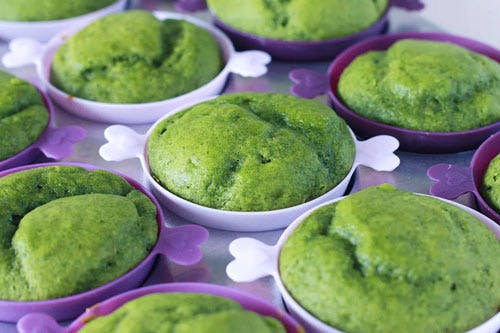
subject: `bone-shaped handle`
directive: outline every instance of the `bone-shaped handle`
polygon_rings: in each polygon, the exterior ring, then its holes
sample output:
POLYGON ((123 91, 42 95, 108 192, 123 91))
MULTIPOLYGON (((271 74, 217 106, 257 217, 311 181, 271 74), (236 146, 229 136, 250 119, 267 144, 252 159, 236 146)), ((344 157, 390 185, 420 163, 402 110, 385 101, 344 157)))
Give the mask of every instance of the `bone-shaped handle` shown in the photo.
POLYGON ((141 158, 144 150, 147 139, 147 135, 143 135, 139 134, 130 128, 122 125, 114 125, 109 127, 104 131, 104 135, 108 142, 99 148, 99 153, 102 158, 107 161, 121 161, 133 158, 141 158))
POLYGON ((268 70, 267 66, 271 61, 271 56, 265 52, 261 51, 251 50, 252 51, 235 52, 231 57, 227 65, 230 72, 240 75, 244 77, 258 77, 262 76, 266 74, 268 70))
POLYGON ((17 326, 18 333, 67 333, 67 330, 56 322, 55 319, 48 315, 40 313, 31 313, 24 316, 18 321, 17 326))
POLYGON ((429 194, 448 199, 454 199, 468 192, 474 192, 474 186, 472 172, 472 168, 464 168, 449 164, 438 164, 431 167, 427 170, 427 174, 430 179, 437 182, 430 187, 429 194))
POLYGON ((290 89, 292 95, 304 98, 311 99, 316 97, 327 93, 329 89, 329 79, 326 73, 318 71, 307 69, 305 68, 293 69, 289 74, 289 78, 293 83, 290 89))
POLYGON ((195 264, 201 260, 203 256, 203 254, 199 247, 203 243, 208 239, 208 231, 203 227, 196 225, 185 225, 164 230, 160 235, 160 245, 158 251, 160 253, 176 264, 183 265, 191 265, 195 264))
POLYGON ((38 65, 44 52, 46 45, 39 42, 34 39, 26 38, 18 38, 13 40, 9 44, 9 50, 2 58, 2 62, 5 67, 10 68, 17 68, 33 64, 38 65))
POLYGON ((78 142, 82 141, 86 136, 86 130, 79 126, 66 126, 59 128, 48 128, 39 141, 38 148, 43 152, 46 157, 59 160, 69 156, 73 153, 73 145, 78 142))
POLYGON ((250 282, 269 275, 277 275, 278 257, 279 249, 275 246, 270 246, 252 238, 240 238, 235 240, 230 244, 229 251, 236 258, 226 266, 226 272, 229 278, 236 282, 250 282))
POLYGON ((392 171, 398 167, 400 163, 400 159, 393 153, 399 148, 399 141, 394 137, 386 135, 379 135, 363 141, 356 141, 356 153, 355 164, 367 166, 377 171, 392 171))

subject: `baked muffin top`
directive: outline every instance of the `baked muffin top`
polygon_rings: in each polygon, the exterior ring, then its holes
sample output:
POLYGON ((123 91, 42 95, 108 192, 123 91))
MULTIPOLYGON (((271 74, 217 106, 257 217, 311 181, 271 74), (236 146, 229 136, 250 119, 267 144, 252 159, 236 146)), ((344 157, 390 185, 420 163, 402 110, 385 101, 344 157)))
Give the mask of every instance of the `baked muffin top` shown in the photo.
POLYGON ((0 178, 0 299, 22 301, 42 300, 67 296, 95 288, 113 280, 126 273, 146 257, 156 241, 158 229, 156 217, 156 208, 149 198, 118 176, 103 170, 89 171, 78 167, 62 166, 48 166, 17 172, 0 178))
POLYGON ((449 332, 464 331, 480 324, 495 314, 500 306, 500 243, 493 233, 480 221, 463 210, 432 197, 422 196, 406 192, 386 184, 363 190, 335 203, 318 208, 298 226, 285 243, 280 256, 280 273, 285 286, 295 300, 313 315, 327 324, 344 331, 357 332, 449 332))
POLYGON ((282 324, 277 320, 271 317, 265 317, 253 312, 245 310, 239 304, 232 300, 212 295, 191 293, 157 293, 147 295, 130 301, 109 315, 93 319, 82 328, 81 333, 104 332, 139 333, 146 332, 207 333, 217 332, 222 333, 231 333, 235 332, 242 333, 277 333, 286 332, 282 324))
POLYGON ((65 0, 0 0, 0 20, 13 21, 45 21, 65 19, 78 16, 99 10, 117 1, 115 0, 73 0, 69 1, 65 0))
POLYGON ((49 114, 47 110, 40 94, 34 86, 27 82, 0 70, 0 161, 4 160, 17 154, 35 142, 42 135, 48 124, 49 118, 49 114))
POLYGON ((149 12, 136 10, 107 16, 92 23, 71 37, 56 51, 51 68, 51 81, 55 86, 69 94, 86 99, 102 102, 117 103, 143 103, 168 99, 189 92, 209 82, 220 72, 222 64, 220 47, 209 32, 184 20, 158 20, 149 12))
POLYGON ((481 193, 483 197, 494 210, 500 214, 500 153, 496 157, 491 160, 484 175, 483 182, 481 188, 481 193))
POLYGON ((345 104, 353 111, 368 119, 408 129, 437 132, 450 132, 468 130, 488 125, 500 121, 500 64, 487 57, 450 43, 431 41, 405 39, 395 43, 386 51, 371 51, 357 57, 343 72, 338 83, 338 93, 345 104))
POLYGON ((215 99, 201 103, 167 118, 155 126, 148 143, 148 155, 151 172, 157 181, 168 190, 185 199, 205 206, 227 210, 246 211, 264 211, 294 206, 313 199, 330 190, 346 177, 352 165, 354 157, 354 143, 347 125, 330 108, 316 101, 297 98, 289 95, 268 93, 242 93, 220 96, 215 99))
POLYGON ((226 24, 242 31, 269 38, 285 40, 320 40, 336 38, 359 32, 367 28, 378 20, 385 11, 388 5, 388 0, 267 0, 207 0, 208 7, 215 16, 226 24))

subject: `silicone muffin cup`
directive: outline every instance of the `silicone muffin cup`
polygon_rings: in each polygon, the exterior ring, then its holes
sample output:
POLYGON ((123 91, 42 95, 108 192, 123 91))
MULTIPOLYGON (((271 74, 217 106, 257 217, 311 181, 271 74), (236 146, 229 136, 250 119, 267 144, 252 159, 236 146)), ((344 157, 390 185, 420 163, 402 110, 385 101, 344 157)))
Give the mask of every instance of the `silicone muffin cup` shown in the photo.
POLYGON ((86 136, 86 130, 79 126, 65 126, 57 129, 53 123, 54 109, 52 104, 45 94, 39 91, 49 115, 48 125, 40 137, 32 144, 20 152, 6 159, 0 161, 0 171, 17 166, 28 164, 34 160, 42 156, 57 160, 62 159, 71 155, 73 151, 73 144, 83 140, 86 136))
MULTIPOLYGON (((388 13, 391 7, 398 7, 410 10, 420 10, 424 8, 423 2, 417 0, 391 0, 385 11, 377 21, 367 28, 359 32, 342 37, 315 41, 290 41, 263 37, 258 35, 242 31, 228 25, 223 22, 216 17, 214 19, 215 24, 228 35, 238 48, 245 49, 257 49, 262 50, 270 54, 275 59, 291 61, 305 61, 328 60, 332 59, 343 50, 353 44, 367 38, 385 33, 388 29, 388 13)), ((176 8, 187 11, 193 11, 206 8, 204 0, 186 0, 177 2, 176 8)))
POLYGON ((302 97, 310 98, 327 93, 335 111, 349 124, 356 134, 362 137, 368 137, 381 134, 387 134, 396 137, 400 142, 402 150, 423 153, 452 153, 476 148, 490 135, 500 131, 500 121, 486 126, 470 130, 453 132, 433 132, 412 130, 385 124, 368 119, 356 113, 343 104, 337 90, 340 77, 345 68, 358 56, 369 51, 378 50, 385 50, 398 40, 410 38, 415 39, 448 42, 461 46, 475 52, 482 54, 500 62, 500 51, 479 42, 469 39, 441 33, 408 32, 375 37, 352 46, 339 55, 331 64, 326 74, 306 69, 300 69, 290 72, 290 77, 295 83, 291 89, 292 94, 302 97))
POLYGON ((476 199, 480 211, 495 221, 500 225, 500 214, 491 207, 481 194, 481 188, 486 170, 492 159, 496 157, 500 152, 500 131, 487 139, 476 151, 473 156, 470 166, 465 168, 449 164, 438 164, 429 168, 427 172, 428 177, 436 183, 431 186, 429 194, 448 199, 454 199, 466 193, 472 193, 476 199))
POLYGON ((199 293, 213 295, 231 299, 241 304, 244 309, 255 312, 261 315, 273 317, 281 322, 286 329, 288 333, 301 333, 305 332, 301 326, 289 315, 266 301, 258 298, 250 294, 226 287, 202 283, 173 283, 156 285, 127 292, 109 299, 90 308, 67 327, 60 327, 54 319, 46 315, 40 314, 30 314, 24 317, 18 322, 17 326, 19 333, 32 333, 39 332, 42 327, 45 333, 72 333, 77 332, 90 321, 96 318, 110 314, 126 303, 142 296, 154 293, 199 293))
MULTIPOLYGON (((303 214, 294 221, 284 232, 279 239, 276 245, 270 246, 252 238, 240 238, 233 241, 229 247, 229 251, 236 258, 226 266, 226 272, 230 279, 236 282, 247 282, 254 281, 267 276, 272 276, 275 281, 289 311, 305 328, 307 332, 328 333, 340 333, 341 331, 324 323, 305 310, 288 292, 281 278, 279 270, 279 259, 281 250, 289 237, 301 222, 305 219, 314 211, 320 207, 339 201, 346 197, 342 197, 323 204, 303 214)), ((454 202, 438 198, 438 199, 458 207, 462 209, 481 220, 496 236, 500 241, 500 226, 496 225, 492 220, 472 209, 454 202)), ((500 312, 482 324, 467 332, 482 333, 492 333, 497 332, 500 328, 500 312)))
POLYGON ((392 153, 398 148, 398 141, 391 136, 379 136, 363 141, 358 141, 351 132, 352 138, 356 147, 356 156, 348 175, 336 186, 326 193, 308 202, 291 207, 269 211, 247 212, 222 210, 199 205, 184 199, 174 194, 163 187, 155 180, 150 171, 147 153, 147 145, 149 137, 157 125, 165 119, 196 104, 205 101, 201 100, 181 107, 159 120, 143 135, 139 134, 127 127, 119 125, 110 126, 105 130, 104 135, 109 142, 100 148, 99 153, 104 160, 111 161, 120 161, 133 158, 139 158, 145 174, 155 194, 168 209, 190 221, 210 227, 233 231, 263 231, 284 228, 303 212, 327 200, 343 195, 356 168, 360 165, 368 166, 378 171, 393 171, 399 164, 399 158, 392 153))
POLYGON ((96 11, 79 16, 65 19, 48 21, 6 21, 0 20, 0 39, 10 40, 12 39, 26 37, 41 41, 47 41, 55 34, 74 25, 80 24, 84 22, 88 22, 109 14, 122 11, 126 8, 127 0, 118 0, 106 7, 96 11))
POLYGON ((156 200, 144 187, 134 180, 118 172, 99 167, 81 163, 47 163, 21 167, 0 172, 0 177, 24 170, 50 166, 75 166, 90 170, 103 169, 124 178, 128 183, 145 194, 155 204, 157 211, 157 221, 159 230, 157 240, 153 248, 147 256, 130 271, 110 282, 94 289, 70 296, 54 299, 35 301, 16 301, 0 300, 0 321, 9 322, 15 322, 28 313, 37 312, 49 315, 60 321, 73 318, 80 314, 86 308, 104 299, 137 287, 144 281, 150 272, 157 257, 162 256, 179 265, 191 265, 202 259, 202 253, 197 246, 208 239, 208 233, 205 228, 193 225, 187 225, 173 228, 165 227, 164 218, 161 207, 156 200))
POLYGON ((186 20, 208 31, 219 44, 225 65, 218 75, 206 84, 188 93, 168 99, 154 102, 131 104, 122 104, 98 102, 72 96, 54 86, 50 81, 50 70, 53 57, 60 46, 71 36, 86 26, 89 22, 72 27, 56 35, 46 44, 42 44, 34 40, 21 38, 13 40, 9 45, 10 51, 5 54, 2 59, 4 65, 8 68, 20 67, 31 64, 36 64, 37 73, 44 87, 52 99, 66 111, 83 118, 95 121, 102 122, 133 124, 151 123, 177 107, 191 101, 219 94, 223 89, 230 73, 234 73, 246 77, 258 77, 267 73, 267 65, 271 60, 269 55, 261 51, 254 51, 236 52, 230 40, 218 29, 200 20, 181 14, 166 12, 152 12, 160 20, 169 19, 186 20))

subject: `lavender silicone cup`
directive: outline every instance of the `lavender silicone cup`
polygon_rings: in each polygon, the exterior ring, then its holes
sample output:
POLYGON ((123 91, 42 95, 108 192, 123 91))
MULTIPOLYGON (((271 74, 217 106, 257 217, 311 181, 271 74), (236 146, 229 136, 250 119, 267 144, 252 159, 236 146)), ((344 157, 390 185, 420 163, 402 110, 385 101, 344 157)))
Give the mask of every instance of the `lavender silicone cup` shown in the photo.
POLYGON ((242 49, 257 49, 262 50, 270 54, 274 59, 293 61, 305 61, 328 60, 332 59, 349 46, 367 38, 385 33, 388 29, 388 13, 391 7, 400 7, 412 10, 421 10, 424 6, 419 0, 393 0, 388 4, 387 8, 380 18, 373 24, 367 28, 357 33, 337 38, 315 41, 291 41, 267 38, 238 30, 224 23, 215 17, 214 23, 229 36, 236 46, 242 49))
POLYGON ((39 157, 43 156, 57 160, 62 159, 71 155, 73 151, 73 144, 83 140, 86 136, 86 130, 79 126, 65 126, 57 129, 53 124, 54 109, 52 104, 45 94, 39 91, 49 115, 48 125, 40 137, 32 144, 17 154, 0 161, 0 171, 17 166, 28 164, 39 157))
POLYGON ((19 333, 30 333, 41 332, 42 328, 44 333, 71 333, 76 332, 82 328, 87 323, 97 317, 108 315, 127 302, 145 295, 155 293, 170 293, 174 292, 189 293, 199 293, 219 296, 231 299, 241 304, 244 309, 258 313, 262 315, 274 317, 284 325, 288 333, 298 333, 305 332, 303 328, 289 315, 268 302, 246 293, 226 287, 202 283, 174 283, 170 284, 162 284, 135 290, 116 296, 105 301, 90 308, 67 327, 62 327, 57 324, 54 319, 46 315, 34 314, 27 315, 18 322, 17 326, 19 333))
POLYGON ((429 194, 448 199, 454 199, 465 193, 471 193, 475 196, 480 211, 499 224, 500 224, 500 214, 492 208, 482 196, 480 191, 483 181, 484 175, 489 164, 493 158, 500 154, 500 131, 487 139, 477 150, 474 154, 469 168, 464 168, 449 164, 438 164, 431 167, 427 170, 428 177, 437 182, 430 187, 429 194))
POLYGON ((415 39, 449 42, 466 48, 475 52, 480 53, 500 62, 500 51, 479 42, 469 39, 441 33, 408 32, 375 37, 352 46, 339 55, 331 64, 326 74, 306 69, 297 69, 290 72, 290 78, 295 82, 291 89, 293 95, 308 98, 312 98, 321 94, 328 93, 332 105, 336 112, 345 120, 359 137, 368 137, 383 134, 394 136, 400 141, 402 150, 424 153, 452 153, 476 148, 490 135, 500 131, 500 121, 486 126, 470 130, 453 132, 433 132, 412 130, 385 124, 364 118, 351 110, 342 102, 337 90, 338 82, 343 71, 357 56, 373 50, 385 50, 398 40, 410 38, 415 39))
POLYGON ((66 163, 48 163, 25 166, 0 172, 0 178, 13 173, 34 168, 50 166, 75 166, 91 170, 102 169, 113 173, 123 178, 135 188, 147 195, 157 208, 157 219, 159 230, 157 241, 150 253, 136 266, 127 273, 108 283, 92 290, 61 298, 38 301, 12 301, 0 300, 0 321, 9 322, 15 322, 28 313, 37 312, 49 315, 60 321, 73 318, 80 314, 86 308, 102 300, 117 294, 139 286, 149 274, 157 257, 162 256, 179 265, 190 265, 199 261, 202 257, 202 252, 198 249, 198 245, 204 242, 208 236, 207 230, 201 226, 189 225, 173 228, 167 228, 164 224, 164 218, 161 207, 154 197, 141 185, 136 181, 122 174, 115 171, 91 165, 80 163, 66 163))

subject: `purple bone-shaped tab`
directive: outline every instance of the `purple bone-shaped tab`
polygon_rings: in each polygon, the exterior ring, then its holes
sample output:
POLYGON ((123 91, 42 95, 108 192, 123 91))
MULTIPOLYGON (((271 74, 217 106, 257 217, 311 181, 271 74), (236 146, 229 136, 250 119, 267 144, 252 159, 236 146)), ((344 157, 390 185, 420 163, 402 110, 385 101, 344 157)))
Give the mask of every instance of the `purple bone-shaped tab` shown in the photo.
POLYGON ((48 158, 52 158, 58 160, 62 159, 71 155, 73 151, 73 144, 83 140, 86 136, 86 130, 79 126, 67 126, 60 128, 49 128, 39 141, 39 148, 48 158))
POLYGON ((289 76, 290 80, 294 83, 290 89, 292 94, 296 96, 310 99, 326 93, 329 91, 329 80, 327 74, 318 71, 302 68, 290 71, 289 76))
POLYGON ((178 0, 174 6, 177 11, 186 13, 190 13, 207 9, 207 5, 205 0, 178 0))
POLYGON ((423 2, 419 0, 392 0, 390 5, 397 7, 402 8, 407 10, 416 11, 422 10, 425 6, 423 2))
POLYGON ((166 232, 161 237, 160 242, 159 251, 165 255, 168 259, 177 264, 184 265, 191 265, 197 263, 202 259, 203 255, 202 251, 199 249, 199 245, 206 241, 208 238, 208 231, 203 227, 195 225, 187 225, 173 228, 167 228, 166 232))
POLYGON ((17 329, 19 333, 36 333, 40 332, 47 333, 65 333, 66 329, 58 324, 55 319, 50 316, 46 314, 38 313, 32 313, 22 317, 17 324, 17 329))
POLYGON ((432 180, 437 181, 436 183, 431 186, 429 194, 447 199, 454 199, 468 192, 474 192, 474 186, 472 174, 472 170, 469 168, 464 168, 448 164, 438 164, 429 168, 427 172, 428 177, 432 180))

